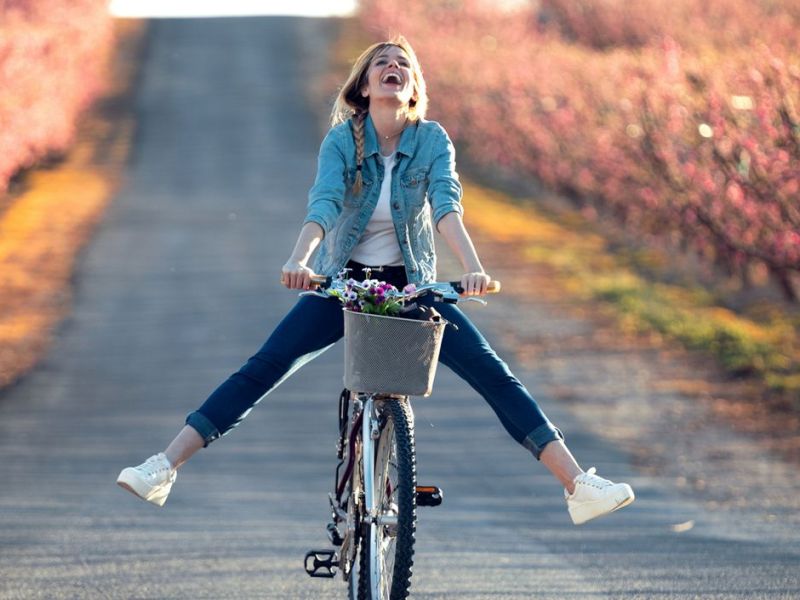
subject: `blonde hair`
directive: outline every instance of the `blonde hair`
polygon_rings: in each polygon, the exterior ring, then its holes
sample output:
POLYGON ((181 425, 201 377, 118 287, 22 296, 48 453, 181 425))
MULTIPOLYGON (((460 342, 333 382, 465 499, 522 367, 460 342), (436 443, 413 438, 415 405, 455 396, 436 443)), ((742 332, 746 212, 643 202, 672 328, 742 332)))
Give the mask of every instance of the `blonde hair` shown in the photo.
POLYGON ((424 117, 427 110, 428 100, 425 82, 420 64, 412 47, 405 37, 398 35, 390 40, 374 44, 367 48, 355 61, 349 76, 338 93, 331 114, 331 127, 352 119, 353 134, 356 147, 356 158, 357 170, 353 190, 356 195, 361 193, 363 183, 362 176, 362 167, 364 156, 364 123, 369 110, 369 99, 360 94, 367 84, 367 72, 373 60, 385 49, 394 45, 404 51, 408 58, 411 66, 414 90, 407 108, 408 121, 414 122, 424 117))

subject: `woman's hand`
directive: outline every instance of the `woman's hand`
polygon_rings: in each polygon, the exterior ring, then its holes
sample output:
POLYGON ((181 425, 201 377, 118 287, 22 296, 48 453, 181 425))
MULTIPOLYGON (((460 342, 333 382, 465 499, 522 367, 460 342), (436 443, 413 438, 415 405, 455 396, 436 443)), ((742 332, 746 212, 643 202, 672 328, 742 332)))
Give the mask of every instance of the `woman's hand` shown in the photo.
POLYGON ((312 270, 300 262, 290 260, 281 268, 281 283, 289 289, 302 289, 307 290, 311 288, 311 277, 315 274, 312 270))
POLYGON ((464 295, 470 296, 486 294, 488 285, 491 280, 490 276, 484 272, 480 271, 481 272, 475 272, 465 273, 461 278, 461 285, 464 290, 464 295))

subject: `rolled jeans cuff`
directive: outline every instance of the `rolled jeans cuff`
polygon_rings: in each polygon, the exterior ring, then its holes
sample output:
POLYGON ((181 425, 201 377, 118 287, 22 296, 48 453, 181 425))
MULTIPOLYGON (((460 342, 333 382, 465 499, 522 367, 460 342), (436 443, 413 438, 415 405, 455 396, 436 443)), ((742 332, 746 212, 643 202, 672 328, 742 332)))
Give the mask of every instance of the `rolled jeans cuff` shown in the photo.
POLYGON ((565 439, 562 432, 551 423, 547 422, 530 432, 522 441, 522 445, 530 451, 538 461, 540 456, 545 446, 552 441, 565 439))
POLYGON ((206 447, 213 441, 219 438, 221 435, 218 429, 206 416, 199 412, 196 411, 189 414, 186 419, 186 425, 193 427, 204 440, 204 447, 206 447))

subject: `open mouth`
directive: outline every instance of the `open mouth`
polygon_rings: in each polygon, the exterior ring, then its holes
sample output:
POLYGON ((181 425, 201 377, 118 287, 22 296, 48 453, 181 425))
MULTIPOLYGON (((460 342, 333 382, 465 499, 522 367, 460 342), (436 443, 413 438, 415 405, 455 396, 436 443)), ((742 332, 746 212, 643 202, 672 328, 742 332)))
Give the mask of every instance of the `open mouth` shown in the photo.
POLYGON ((390 73, 382 78, 382 83, 387 84, 398 85, 402 85, 403 82, 401 77, 395 73, 390 73))

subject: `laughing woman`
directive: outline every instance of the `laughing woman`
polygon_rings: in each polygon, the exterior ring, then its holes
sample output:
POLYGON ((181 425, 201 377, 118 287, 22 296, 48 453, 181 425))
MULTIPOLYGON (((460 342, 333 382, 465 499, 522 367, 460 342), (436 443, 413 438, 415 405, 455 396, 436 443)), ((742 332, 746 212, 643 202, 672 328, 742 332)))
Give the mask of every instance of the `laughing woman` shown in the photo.
MULTIPOLYGON (((356 61, 335 102, 331 128, 320 146, 316 180, 310 192, 307 215, 293 250, 281 273, 281 282, 289 289, 310 289, 312 274, 335 275, 343 268, 383 267, 382 277, 397 287, 434 281, 437 275, 432 228, 440 232, 463 266, 461 281, 467 295, 484 295, 489 280, 462 221, 461 188, 455 168, 454 147, 441 125, 425 119, 428 98, 421 68, 409 43, 402 37, 370 46, 356 61), (312 267, 308 262, 317 249, 312 267)), ((278 325, 261 349, 215 390, 200 408, 188 415, 185 426, 165 450, 136 467, 124 468, 116 482, 152 504, 163 506, 175 480, 177 469, 199 450, 236 427, 252 408, 292 373, 343 337, 343 319, 339 301, 304 295, 278 325)), ((576 525, 609 513, 634 501, 630 485, 612 482, 582 470, 564 443, 563 433, 550 422, 530 394, 456 305, 443 305, 436 308, 457 327, 446 330, 439 359, 475 389, 492 407, 505 429, 562 483, 570 516, 576 525)))

